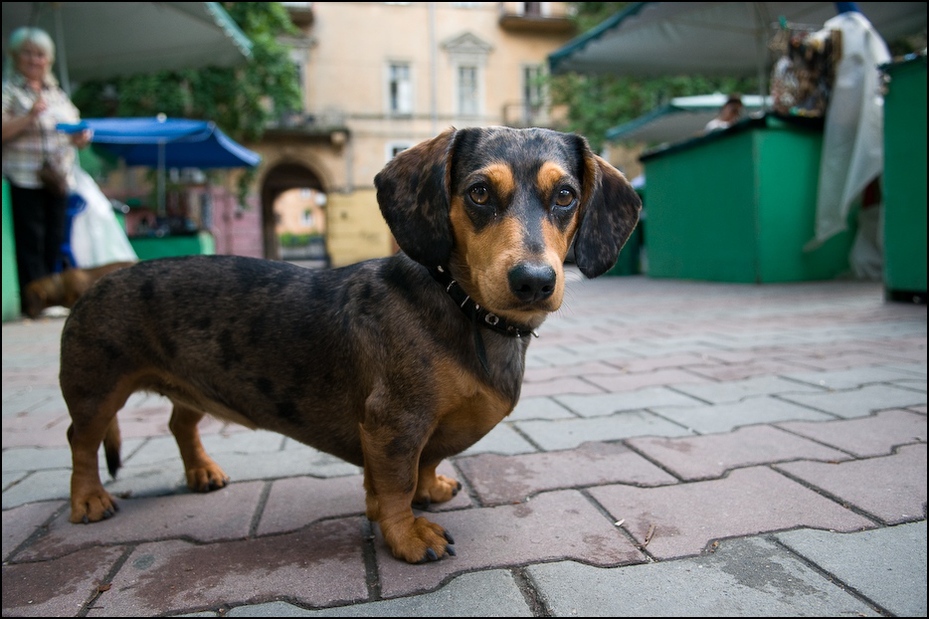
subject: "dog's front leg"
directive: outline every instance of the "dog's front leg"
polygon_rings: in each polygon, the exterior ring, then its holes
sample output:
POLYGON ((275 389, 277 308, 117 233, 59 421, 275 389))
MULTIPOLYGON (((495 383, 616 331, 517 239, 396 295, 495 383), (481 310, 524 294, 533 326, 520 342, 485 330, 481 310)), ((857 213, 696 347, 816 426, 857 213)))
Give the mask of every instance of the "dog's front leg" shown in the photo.
POLYGON ((361 430, 361 440, 364 457, 364 483, 366 494, 366 514, 370 521, 378 522, 386 543, 396 558, 412 563, 438 560, 447 554, 454 555, 453 541, 450 535, 440 526, 423 517, 415 517, 412 510, 412 504, 417 486, 418 462, 422 446, 406 437, 398 437, 394 428, 384 427, 367 428, 363 426, 361 430))

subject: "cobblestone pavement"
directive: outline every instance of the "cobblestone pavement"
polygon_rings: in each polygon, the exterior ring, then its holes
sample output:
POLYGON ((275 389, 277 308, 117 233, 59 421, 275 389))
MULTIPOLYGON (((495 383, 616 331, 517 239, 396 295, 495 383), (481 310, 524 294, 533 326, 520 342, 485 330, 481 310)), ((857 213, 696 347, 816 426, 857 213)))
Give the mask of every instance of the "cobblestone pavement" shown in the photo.
POLYGON ((57 384, 60 317, 5 323, 2 328, 3 616, 685 616, 926 616, 926 421, 927 307, 885 301, 880 283, 838 281, 756 286, 609 276, 587 281, 570 269, 565 306, 545 323, 530 347, 522 398, 513 414, 468 451, 442 465, 439 472, 460 478, 464 491, 429 515, 455 537, 457 556, 424 565, 401 564, 387 553, 379 531, 365 519, 361 470, 277 435, 209 421, 202 428, 207 448, 234 480, 227 489, 202 496, 186 491, 178 451, 167 431, 168 403, 160 397, 135 395, 122 413, 124 470, 107 488, 121 498, 118 515, 94 525, 72 525, 67 521, 70 459, 65 433, 69 421, 57 384))

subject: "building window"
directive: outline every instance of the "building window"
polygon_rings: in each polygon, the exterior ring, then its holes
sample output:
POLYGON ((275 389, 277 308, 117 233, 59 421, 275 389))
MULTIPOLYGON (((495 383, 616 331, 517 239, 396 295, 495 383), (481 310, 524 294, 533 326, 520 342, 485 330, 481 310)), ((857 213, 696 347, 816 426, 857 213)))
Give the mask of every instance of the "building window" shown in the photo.
POLYGON ((458 78, 457 82, 458 92, 458 114, 464 116, 476 116, 480 113, 479 98, 479 68, 476 66, 462 65, 458 67, 458 78))
POLYGON ((388 69, 388 109, 391 114, 399 115, 412 114, 412 96, 411 73, 409 64, 405 63, 391 63, 388 69))
POLYGON ((303 211, 300 223, 303 227, 311 228, 314 227, 314 218, 312 210, 307 209, 303 211))
POLYGON ((522 72, 522 90, 523 120, 524 124, 529 125, 535 124, 539 116, 542 111, 545 99, 545 94, 543 76, 543 69, 541 65, 528 65, 523 67, 522 72))
POLYGON ((392 142, 387 145, 387 161, 392 160, 396 155, 405 150, 409 148, 411 144, 407 142, 392 142))

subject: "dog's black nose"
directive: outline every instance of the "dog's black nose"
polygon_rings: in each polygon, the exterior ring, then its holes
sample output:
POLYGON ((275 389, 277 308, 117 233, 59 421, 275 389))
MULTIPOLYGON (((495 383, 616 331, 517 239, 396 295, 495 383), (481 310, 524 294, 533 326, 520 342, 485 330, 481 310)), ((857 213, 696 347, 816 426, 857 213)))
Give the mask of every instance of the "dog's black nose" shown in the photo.
POLYGON ((556 273, 554 268, 546 264, 523 263, 510 270, 508 276, 511 291, 521 302, 534 303, 545 299, 553 294, 556 282, 556 273))

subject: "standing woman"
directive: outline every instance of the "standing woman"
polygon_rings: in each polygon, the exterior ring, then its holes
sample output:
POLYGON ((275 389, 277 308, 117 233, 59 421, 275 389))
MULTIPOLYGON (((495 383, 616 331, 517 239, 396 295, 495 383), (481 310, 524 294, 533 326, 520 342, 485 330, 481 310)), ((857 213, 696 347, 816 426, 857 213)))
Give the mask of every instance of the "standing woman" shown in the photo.
POLYGON ((51 73, 54 56, 54 43, 46 32, 38 28, 22 27, 12 33, 8 44, 9 54, 3 75, 2 98, 2 171, 9 183, 20 291, 24 290, 29 283, 54 272, 63 240, 68 189, 74 182, 72 167, 76 154, 73 147, 82 148, 91 140, 90 130, 68 135, 55 130, 58 123, 74 123, 80 120, 79 112, 51 73), (45 162, 52 172, 41 172, 45 162))

